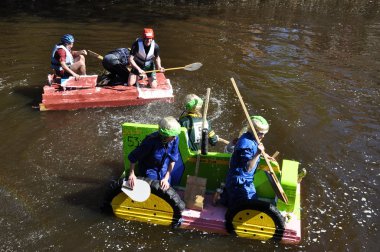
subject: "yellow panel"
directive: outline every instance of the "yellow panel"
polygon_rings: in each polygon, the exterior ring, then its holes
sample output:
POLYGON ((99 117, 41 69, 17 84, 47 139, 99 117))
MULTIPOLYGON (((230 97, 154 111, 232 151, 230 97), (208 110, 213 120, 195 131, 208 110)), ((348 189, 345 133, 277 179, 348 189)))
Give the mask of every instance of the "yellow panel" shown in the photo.
POLYGON ((276 228, 275 224, 273 220, 270 216, 263 212, 258 211, 256 210, 246 209, 239 212, 234 216, 233 220, 233 224, 235 231, 238 236, 247 238, 263 240, 267 240, 272 238, 275 233, 276 228))
POLYGON ((132 200, 126 195, 123 193, 119 193, 112 201, 113 210, 116 216, 124 219, 144 222, 162 225, 168 226, 172 224, 173 216, 173 208, 163 199, 152 193, 149 198, 144 202, 136 202, 132 200))

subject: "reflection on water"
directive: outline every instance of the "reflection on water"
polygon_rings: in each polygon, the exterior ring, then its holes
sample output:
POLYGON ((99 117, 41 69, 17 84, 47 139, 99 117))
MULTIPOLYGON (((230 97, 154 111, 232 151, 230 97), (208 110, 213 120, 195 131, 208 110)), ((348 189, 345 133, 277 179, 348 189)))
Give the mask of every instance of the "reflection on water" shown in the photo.
MULTIPOLYGON (((195 93, 204 97, 207 86, 212 88, 208 115, 214 129, 222 138, 231 139, 239 132, 244 116, 228 78, 235 77, 250 112, 260 114, 269 120, 271 129, 264 142, 269 153, 279 150, 282 158, 298 160, 309 172, 302 185, 302 242, 296 250, 334 250, 338 247, 356 251, 372 251, 377 247, 378 227, 378 171, 380 151, 379 131, 379 52, 380 24, 378 17, 379 7, 377 1, 285 1, 152 1, 135 4, 122 1, 56 1, 51 10, 45 7, 47 1, 3 1, 0 5, 0 28, 3 34, 0 39, 0 108, 1 126, 0 136, 2 161, 0 171, 0 228, 5 231, 0 235, 1 250, 108 250, 179 250, 190 251, 207 250, 292 249, 290 247, 270 242, 261 242, 190 231, 177 230, 124 221, 100 212, 105 186, 111 178, 119 176, 123 168, 121 133, 121 122, 157 123, 160 117, 168 115, 179 116, 182 111, 182 101, 186 94, 195 93), (200 61, 205 65, 196 72, 174 71, 166 73, 173 85, 176 100, 173 104, 157 103, 136 107, 79 110, 40 113, 30 107, 40 101, 41 89, 49 69, 50 50, 63 33, 73 33, 77 39, 76 49, 89 49, 103 54, 117 47, 130 46, 146 25, 154 28, 165 68, 181 66, 200 61), (56 14, 67 9, 63 18, 56 14)), ((88 73, 100 73, 102 69, 100 62, 87 56, 88 73)), ((217 146, 215 150, 223 150, 223 146, 217 146)))

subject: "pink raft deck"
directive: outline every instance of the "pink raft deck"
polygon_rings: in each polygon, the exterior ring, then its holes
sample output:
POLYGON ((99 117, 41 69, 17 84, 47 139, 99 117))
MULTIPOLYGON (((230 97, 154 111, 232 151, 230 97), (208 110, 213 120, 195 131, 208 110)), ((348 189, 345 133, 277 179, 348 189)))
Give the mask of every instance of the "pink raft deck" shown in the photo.
POLYGON ((169 79, 167 79, 163 73, 156 73, 157 79, 158 87, 154 89, 147 87, 147 80, 139 81, 138 86, 127 86, 121 85, 96 87, 97 75, 83 76, 77 81, 72 77, 60 84, 60 78, 54 78, 52 74, 48 76, 48 84, 43 87, 42 102, 40 105, 40 111, 53 110, 74 110, 84 108, 107 107, 115 107, 124 106, 143 105, 155 101, 174 102, 173 90, 169 79))
MULTIPOLYGON (((201 211, 189 209, 185 209, 182 213, 182 222, 179 228, 188 229, 194 229, 207 232, 220 234, 229 235, 225 227, 225 216, 227 209, 226 207, 220 205, 214 206, 211 204, 212 200, 212 195, 206 194, 205 200, 204 209, 201 211)), ((296 218, 292 218, 286 222, 284 231, 281 243, 288 244, 298 244, 301 239, 300 220, 296 218)), ((179 193, 183 197, 183 193, 181 190, 179 193)))

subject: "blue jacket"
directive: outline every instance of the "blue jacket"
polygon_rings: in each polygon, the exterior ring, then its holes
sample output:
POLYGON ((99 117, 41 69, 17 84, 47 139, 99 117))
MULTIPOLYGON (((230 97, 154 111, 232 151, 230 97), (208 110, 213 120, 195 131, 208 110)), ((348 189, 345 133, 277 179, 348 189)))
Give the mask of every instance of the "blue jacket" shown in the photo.
POLYGON ((134 149, 129 155, 128 158, 131 163, 134 163, 138 162, 138 164, 140 175, 148 177, 152 179, 156 179, 161 180, 167 172, 168 166, 170 162, 176 162, 179 157, 179 152, 178 148, 179 142, 179 138, 177 137, 169 143, 164 144, 158 132, 154 132, 146 137, 139 146, 134 149))
POLYGON ((234 151, 230 160, 230 166, 227 177, 226 182, 226 188, 228 196, 228 204, 230 205, 239 200, 243 200, 254 199, 256 196, 256 192, 255 188, 253 184, 254 176, 256 170, 259 162, 259 159, 254 166, 251 171, 247 171, 247 162, 253 159, 259 150, 258 149, 258 145, 253 136, 250 132, 246 132, 239 138, 235 147, 234 151))

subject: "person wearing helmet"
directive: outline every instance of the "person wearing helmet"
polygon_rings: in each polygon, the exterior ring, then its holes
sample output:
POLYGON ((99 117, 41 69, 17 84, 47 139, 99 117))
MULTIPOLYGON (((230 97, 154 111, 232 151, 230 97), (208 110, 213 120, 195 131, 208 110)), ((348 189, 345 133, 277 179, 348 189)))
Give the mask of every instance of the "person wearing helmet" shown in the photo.
POLYGON ((107 53, 104 57, 102 61, 102 64, 105 69, 111 73, 108 77, 111 82, 119 83, 118 82, 126 83, 128 82, 129 72, 128 68, 129 64, 129 57, 130 53, 128 48, 118 48, 114 50, 107 53))
POLYGON ((260 143, 257 142, 252 131, 248 125, 247 128, 248 130, 239 137, 230 160, 230 166, 226 180, 226 186, 222 196, 222 203, 230 207, 239 202, 256 199, 256 191, 253 183, 254 175, 259 163, 261 152, 265 149, 261 142, 264 136, 269 130, 269 123, 261 116, 254 115, 250 117, 257 133, 260 143))
MULTIPOLYGON (((203 100, 195 94, 190 94, 185 97, 184 104, 184 111, 180 117, 179 122, 181 126, 187 128, 188 138, 188 145, 191 150, 195 151, 199 150, 201 143, 202 131, 202 127, 203 121, 201 111, 203 104, 203 100)), ((208 121, 206 121, 205 127, 208 128, 208 140, 211 145, 215 146, 219 138, 212 129, 208 121)))
POLYGON ((74 36, 70 34, 66 34, 61 37, 61 42, 55 45, 52 51, 51 58, 51 67, 55 70, 55 74, 63 78, 67 78, 70 76, 74 76, 77 81, 80 77, 80 75, 86 75, 85 55, 87 55, 87 50, 74 51, 72 50, 74 43, 74 36))
POLYGON ((138 161, 139 175, 155 180, 160 180, 160 185, 163 190, 167 190, 170 186, 170 175, 179 156, 179 148, 178 150, 179 141, 180 125, 174 117, 169 116, 164 118, 159 121, 159 127, 157 131, 149 135, 142 141, 140 145, 133 150, 128 156, 130 163, 130 173, 128 179, 129 185, 133 188, 136 180, 135 169, 136 164, 138 161))
POLYGON ((154 33, 153 29, 149 28, 144 28, 142 38, 138 38, 133 44, 131 48, 131 54, 129 59, 132 69, 128 81, 128 85, 131 86, 135 84, 139 75, 146 75, 150 78, 148 78, 149 85, 153 88, 157 87, 156 75, 154 72, 146 74, 145 71, 156 70, 156 69, 163 73, 165 70, 161 64, 161 59, 159 55, 159 48, 158 44, 154 41, 154 33))

